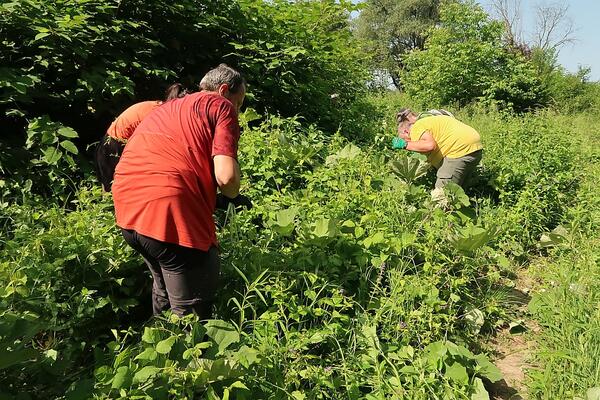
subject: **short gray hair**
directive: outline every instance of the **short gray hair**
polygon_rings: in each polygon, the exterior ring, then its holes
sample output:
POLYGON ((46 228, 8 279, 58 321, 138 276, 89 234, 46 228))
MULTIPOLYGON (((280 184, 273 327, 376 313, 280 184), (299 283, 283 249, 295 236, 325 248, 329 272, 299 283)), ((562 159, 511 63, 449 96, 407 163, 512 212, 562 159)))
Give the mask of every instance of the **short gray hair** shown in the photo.
POLYGON ((236 70, 230 67, 226 64, 223 63, 207 72, 200 82, 200 90, 217 91, 220 85, 227 84, 229 87, 230 92, 235 93, 239 92, 240 88, 246 84, 244 77, 236 70))

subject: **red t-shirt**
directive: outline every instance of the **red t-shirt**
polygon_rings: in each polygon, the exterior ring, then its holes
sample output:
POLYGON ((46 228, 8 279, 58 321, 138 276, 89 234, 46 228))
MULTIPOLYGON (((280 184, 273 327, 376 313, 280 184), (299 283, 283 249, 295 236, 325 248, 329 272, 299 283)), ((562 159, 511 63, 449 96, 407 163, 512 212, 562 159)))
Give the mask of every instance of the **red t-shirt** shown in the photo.
POLYGON ((212 216, 215 206, 217 185, 214 176, 213 156, 224 155, 237 158, 237 149, 240 132, 237 113, 232 103, 220 95, 210 92, 200 92, 166 102, 148 115, 140 124, 126 146, 116 169, 112 189, 118 227, 134 230, 143 235, 162 241, 199 249, 205 251, 217 243, 214 222, 212 216))
POLYGON ((160 101, 145 101, 134 104, 121 113, 111 124, 107 131, 107 135, 116 139, 127 140, 130 138, 137 127, 146 116, 157 107, 163 103, 160 101))

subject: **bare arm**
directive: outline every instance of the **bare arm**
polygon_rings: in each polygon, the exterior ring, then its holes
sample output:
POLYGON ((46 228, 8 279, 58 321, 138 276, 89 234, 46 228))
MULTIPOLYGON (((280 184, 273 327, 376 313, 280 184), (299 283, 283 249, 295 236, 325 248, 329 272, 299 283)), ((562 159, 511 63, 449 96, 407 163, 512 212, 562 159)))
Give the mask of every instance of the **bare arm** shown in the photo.
POLYGON ((414 151, 421 153, 427 153, 433 151, 437 147, 437 143, 433 137, 429 132, 425 132, 418 141, 408 141, 407 144, 406 150, 414 151))
POLYGON ((234 198, 239 194, 240 184, 240 171, 238 163, 235 158, 223 155, 216 155, 214 158, 214 172, 217 183, 222 193, 229 198, 234 198))

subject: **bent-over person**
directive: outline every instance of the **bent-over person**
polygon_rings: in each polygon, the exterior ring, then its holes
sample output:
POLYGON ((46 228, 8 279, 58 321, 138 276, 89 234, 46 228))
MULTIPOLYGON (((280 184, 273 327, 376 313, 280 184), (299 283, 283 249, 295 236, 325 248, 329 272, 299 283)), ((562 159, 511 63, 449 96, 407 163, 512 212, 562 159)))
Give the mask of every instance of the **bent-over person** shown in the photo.
POLYGON ((481 142, 479 133, 473 128, 450 115, 428 115, 419 119, 419 115, 408 109, 401 109, 397 115, 398 129, 398 137, 394 138, 392 145, 396 149, 404 149, 426 154, 428 162, 437 169, 435 188, 442 188, 449 182, 454 182, 464 188, 466 179, 472 174, 481 160, 483 147, 481 142))
POLYGON ((154 315, 169 309, 179 315, 195 313, 203 319, 209 318, 217 288, 220 269, 215 225, 212 216, 215 206, 218 188, 229 199, 237 198, 240 185, 240 175, 237 154, 240 133, 238 114, 245 95, 245 81, 241 74, 228 66, 222 64, 206 74, 200 84, 201 91, 165 103, 156 109, 141 122, 126 146, 116 170, 112 189, 117 222, 127 243, 142 255, 153 276, 152 299, 154 315))
MULTIPOLYGON (((120 114, 111 124, 96 148, 95 157, 95 167, 97 177, 106 192, 110 192, 116 166, 119 161, 127 142, 131 137, 137 127, 145 117, 149 115, 153 110, 163 104, 163 101, 156 100, 138 102, 129 107, 120 114)), ((188 92, 181 84, 177 83, 172 85, 166 90, 164 102, 185 96, 188 92)))

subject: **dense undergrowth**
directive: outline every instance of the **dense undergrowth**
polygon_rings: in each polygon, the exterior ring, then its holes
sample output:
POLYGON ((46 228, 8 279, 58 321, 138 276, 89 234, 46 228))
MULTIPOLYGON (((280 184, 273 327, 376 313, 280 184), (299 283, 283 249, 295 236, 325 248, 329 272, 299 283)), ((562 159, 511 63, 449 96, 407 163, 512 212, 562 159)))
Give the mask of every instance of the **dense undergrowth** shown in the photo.
POLYGON ((160 319, 149 320, 149 277, 140 259, 123 243, 114 225, 110 195, 103 195, 95 183, 87 179, 71 188, 75 196, 63 204, 30 195, 21 183, 3 181, 0 216, 3 238, 0 247, 1 269, 0 370, 1 396, 24 398, 216 398, 487 399, 486 384, 502 377, 480 348, 480 339, 511 319, 508 293, 516 267, 538 252, 540 235, 557 227, 574 201, 583 173, 577 148, 584 140, 566 118, 548 111, 523 117, 465 109, 458 116, 482 131, 486 155, 474 185, 466 194, 456 186, 447 187, 444 198, 431 198, 431 177, 420 158, 386 149, 383 139, 390 131, 389 110, 398 99, 373 100, 374 114, 355 129, 329 134, 295 120, 269 116, 246 127, 239 146, 244 179, 243 191, 256 203, 251 211, 218 214, 223 270, 215 321, 203 322, 166 315, 160 319))
POLYGON ((581 182, 576 199, 558 227, 543 237, 541 244, 548 252, 547 257, 535 261, 530 268, 530 275, 536 282, 529 308, 530 315, 542 326, 541 332, 534 338, 536 345, 532 368, 528 372, 529 390, 534 398, 547 399, 567 398, 580 399, 593 399, 600 396, 600 295, 597 291, 600 286, 600 247, 598 227, 600 223, 600 199, 598 192, 597 176, 600 171, 600 143, 598 139, 599 126, 591 117, 570 118, 574 126, 589 133, 585 144, 580 150, 586 162, 582 164, 585 178, 581 182))

